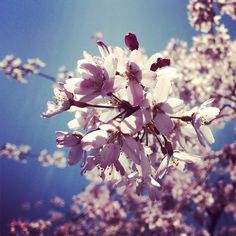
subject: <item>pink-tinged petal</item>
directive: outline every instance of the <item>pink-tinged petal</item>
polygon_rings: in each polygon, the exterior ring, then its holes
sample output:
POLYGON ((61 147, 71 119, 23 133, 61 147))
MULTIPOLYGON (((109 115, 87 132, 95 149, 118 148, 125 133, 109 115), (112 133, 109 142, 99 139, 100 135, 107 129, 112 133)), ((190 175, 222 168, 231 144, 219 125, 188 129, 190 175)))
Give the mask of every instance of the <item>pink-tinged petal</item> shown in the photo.
POLYGON ((166 113, 168 113, 173 114, 178 112, 182 110, 185 106, 184 101, 180 99, 174 98, 169 98, 166 102, 161 105, 161 110, 165 112, 166 113))
POLYGON ((134 163, 139 164, 140 164, 139 149, 139 144, 130 136, 125 136, 125 138, 123 142, 122 148, 123 152, 127 155, 127 159, 128 158, 134 162, 134 163))
POLYGON ((85 103, 89 102, 94 99, 101 94, 98 92, 95 93, 86 95, 81 97, 79 100, 81 103, 85 103))
POLYGON ((102 130, 97 130, 87 134, 82 138, 81 143, 83 150, 90 151, 91 149, 95 149, 100 147, 104 145, 106 143, 109 136, 109 135, 106 131, 102 130))
POLYGON ((209 144, 213 144, 215 141, 215 140, 210 128, 206 125, 203 125, 199 127, 199 129, 201 133, 205 139, 209 144))
POLYGON ((200 131, 200 130, 195 128, 196 133, 199 141, 202 146, 206 147, 205 140, 202 135, 200 131))
POLYGON ((142 86, 136 81, 135 80, 131 80, 128 84, 127 90, 127 94, 128 98, 129 101, 132 106, 138 106, 142 101, 144 99, 143 90, 142 86))
POLYGON ((170 158, 169 156, 165 156, 161 162, 157 170, 158 176, 159 179, 163 178, 169 166, 170 158))
POLYGON ((124 176, 126 172, 124 168, 120 162, 118 161, 117 160, 114 164, 114 165, 116 169, 120 174, 122 176, 124 176))
POLYGON ((146 180, 150 179, 149 178, 150 173, 151 175, 151 166, 149 161, 148 156, 145 155, 143 148, 141 148, 140 153, 141 165, 142 177, 146 180))
POLYGON ((138 132, 142 129, 143 125, 142 116, 142 112, 139 110, 137 111, 128 117, 123 120, 120 125, 121 132, 125 134, 134 134, 138 132))
POLYGON ((108 46, 103 42, 101 41, 97 41, 97 45, 101 55, 103 58, 106 58, 110 53, 108 46))
POLYGON ((101 89, 101 94, 103 97, 110 93, 112 93, 114 89, 113 90, 114 84, 114 80, 110 79, 108 79, 104 81, 101 89))
POLYGON ((115 55, 110 54, 110 55, 106 57, 104 62, 104 66, 107 72, 108 76, 108 78, 112 78, 114 77, 116 73, 118 60, 113 56, 115 55))
POLYGON ((67 147, 72 147, 76 145, 80 144, 80 142, 82 138, 83 137, 81 133, 77 132, 71 133, 60 131, 58 131, 56 132, 57 136, 56 140, 57 146, 58 148, 67 147))
POLYGON ((103 168, 107 168, 105 167, 110 166, 116 162, 118 160, 120 152, 120 146, 116 144, 110 143, 106 145, 105 145, 101 152, 98 154, 100 159, 100 166, 103 168))
POLYGON ((161 134, 166 136, 172 131, 173 127, 174 126, 172 121, 170 117, 163 113, 157 113, 154 119, 154 122, 155 126, 157 129, 161 134))
POLYGON ((170 92, 171 88, 171 83, 169 79, 161 78, 163 79, 159 78, 157 81, 156 85, 153 92, 153 99, 158 103, 166 102, 170 92))
POLYGON ((94 93, 96 91, 96 87, 95 87, 96 85, 94 80, 92 79, 87 79, 80 81, 80 84, 79 82, 77 89, 78 87, 78 93, 82 95, 86 95, 94 93))
POLYGON ((81 145, 77 145, 73 147, 72 147, 69 153, 68 160, 68 164, 70 165, 74 165, 80 161, 83 155, 83 151, 81 145))
POLYGON ((185 162, 189 162, 198 164, 202 164, 203 162, 204 161, 200 158, 201 157, 193 154, 191 154, 181 151, 175 151, 173 155, 176 158, 180 160, 185 162))
POLYGON ((144 70, 142 72, 142 79, 141 81, 142 85, 148 88, 154 88, 156 84, 157 80, 156 81, 157 76, 155 72, 144 70))
POLYGON ((142 122, 143 126, 151 122, 152 118, 151 109, 147 108, 143 108, 142 110, 141 108, 142 116, 142 122))
POLYGON ((138 42, 135 34, 131 32, 129 32, 129 33, 125 35, 125 43, 128 49, 130 50, 134 50, 139 48, 139 44, 138 42))
POLYGON ((89 63, 82 63, 80 66, 80 68, 86 70, 88 72, 89 72, 90 75, 94 77, 101 77, 102 75, 102 69, 99 67, 93 64, 89 63))

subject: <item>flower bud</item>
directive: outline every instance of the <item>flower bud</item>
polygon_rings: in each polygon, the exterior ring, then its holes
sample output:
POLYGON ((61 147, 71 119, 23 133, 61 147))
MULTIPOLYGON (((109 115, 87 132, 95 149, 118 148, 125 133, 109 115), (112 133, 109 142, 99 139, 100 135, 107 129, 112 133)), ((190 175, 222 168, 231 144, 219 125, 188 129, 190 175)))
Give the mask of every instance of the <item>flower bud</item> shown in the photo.
POLYGON ((125 37, 125 43, 128 49, 131 50, 131 51, 139 48, 139 44, 137 40, 136 35, 130 32, 131 33, 126 34, 125 37))

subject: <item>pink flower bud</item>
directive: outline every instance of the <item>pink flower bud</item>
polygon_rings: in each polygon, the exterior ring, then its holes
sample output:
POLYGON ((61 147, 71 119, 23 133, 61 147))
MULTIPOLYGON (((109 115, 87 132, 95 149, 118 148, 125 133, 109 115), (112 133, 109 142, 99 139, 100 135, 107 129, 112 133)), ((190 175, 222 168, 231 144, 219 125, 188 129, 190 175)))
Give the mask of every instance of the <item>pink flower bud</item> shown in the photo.
POLYGON ((130 32, 131 33, 126 34, 125 37, 125 43, 128 49, 132 51, 139 48, 139 44, 137 40, 136 35, 130 32))

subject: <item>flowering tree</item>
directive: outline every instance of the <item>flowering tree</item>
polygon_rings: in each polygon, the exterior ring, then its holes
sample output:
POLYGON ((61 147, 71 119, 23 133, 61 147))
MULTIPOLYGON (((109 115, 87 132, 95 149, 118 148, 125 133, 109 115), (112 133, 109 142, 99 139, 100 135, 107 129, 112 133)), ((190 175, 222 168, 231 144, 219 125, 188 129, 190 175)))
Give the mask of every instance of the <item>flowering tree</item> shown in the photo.
MULTIPOLYGON (((219 127, 236 118, 236 82, 235 78, 236 64, 235 40, 231 39, 228 29, 221 22, 221 15, 226 14, 236 19, 236 2, 228 0, 190 0, 188 7, 190 24, 201 33, 193 38, 191 47, 179 39, 171 39, 164 51, 148 57, 140 46, 136 35, 131 32, 124 36, 125 48, 109 46, 102 41, 102 33, 96 34, 92 37, 96 42, 101 55, 93 56, 86 52, 82 53, 84 58, 78 61, 76 70, 73 74, 62 67, 59 72, 58 79, 38 71, 45 65, 38 59, 30 59, 26 65, 13 56, 7 56, 0 64, 0 69, 7 75, 20 82, 26 82, 25 77, 34 74, 56 82, 54 86, 55 101, 47 104, 48 108, 41 117, 49 118, 67 111, 74 113, 74 119, 68 122, 68 127, 71 131, 57 131, 56 143, 59 148, 69 147, 67 165, 73 165, 80 163, 82 173, 92 182, 83 193, 74 196, 70 212, 51 211, 49 219, 34 221, 13 220, 10 225, 11 235, 27 235, 47 233, 57 235, 95 235, 94 231, 99 235, 214 235, 232 235, 236 233, 235 225, 236 221, 235 214, 236 205, 235 192, 235 143, 227 146, 215 153, 207 146, 215 141, 210 126, 219 127), (101 179, 106 185, 100 184, 101 179)), ((19 160, 29 154, 29 148, 17 147, 11 144, 6 144, 1 149, 1 154, 19 160)), ((65 159, 63 154, 48 155, 45 150, 40 153, 39 161, 45 166, 54 164, 60 167, 65 167, 65 159)))

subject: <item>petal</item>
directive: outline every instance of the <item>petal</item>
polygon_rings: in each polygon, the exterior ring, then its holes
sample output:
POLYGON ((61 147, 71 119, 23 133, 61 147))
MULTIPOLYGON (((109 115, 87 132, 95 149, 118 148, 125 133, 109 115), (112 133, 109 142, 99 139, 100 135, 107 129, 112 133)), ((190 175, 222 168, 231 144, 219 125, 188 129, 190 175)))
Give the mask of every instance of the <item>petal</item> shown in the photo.
POLYGON ((161 108, 164 112, 169 113, 171 114, 176 113, 183 109, 185 106, 184 101, 180 99, 174 98, 169 98, 165 103, 161 105, 161 108))
POLYGON ((160 183, 156 181, 153 177, 150 177, 151 181, 150 180, 151 185, 153 185, 155 187, 161 187, 160 183))
POLYGON ((139 68, 142 68, 143 66, 143 53, 142 55, 141 51, 137 50, 133 50, 130 55, 129 62, 134 63, 137 65, 138 65, 139 68))
POLYGON ((82 138, 81 143, 83 150, 89 151, 89 150, 98 148, 102 146, 106 143, 109 136, 107 132, 102 130, 98 130, 91 132, 87 134, 82 138))
POLYGON ((120 146, 116 144, 110 143, 106 145, 105 145, 101 152, 98 154, 100 158, 100 165, 102 168, 106 168, 106 167, 111 165, 118 160, 120 152, 120 146))
POLYGON ((137 111, 123 120, 120 125, 121 132, 125 134, 134 134, 138 132, 142 129, 143 124, 142 117, 142 112, 139 110, 137 111))
POLYGON ((128 85, 127 89, 127 93, 128 99, 131 105, 134 106, 138 106, 142 101, 144 97, 143 93, 143 89, 141 85, 136 81, 135 80, 131 80, 128 85))
POLYGON ((166 79, 164 80, 169 79, 171 82, 174 78, 175 80, 178 76, 178 75, 175 68, 173 67, 168 66, 166 67, 165 67, 158 69, 156 73, 157 73, 157 78, 160 79, 166 79))
POLYGON ((115 76, 117 67, 118 60, 113 56, 115 55, 110 54, 110 55, 106 57, 104 62, 104 66, 108 74, 109 79, 110 78, 113 78, 115 76))
POLYGON ((220 109, 215 107, 206 107, 200 110, 200 116, 202 116, 206 122, 210 122, 212 120, 218 115, 219 115, 220 111, 220 109))
POLYGON ((203 162, 203 161, 200 157, 200 156, 192 154, 192 153, 190 154, 185 152, 179 151, 175 151, 173 155, 176 158, 182 161, 186 162, 190 162, 200 164, 204 163, 203 162))
POLYGON ((165 156, 161 162, 157 170, 158 176, 159 179, 163 178, 163 177, 165 174, 169 166, 170 157, 169 156, 165 156))
POLYGON ((81 80, 82 79, 73 78, 71 79, 67 79, 65 84, 64 85, 65 90, 71 93, 75 93, 74 92, 77 87, 77 84, 79 84, 81 80))
POLYGON ((141 82, 143 86, 150 88, 154 88, 156 84, 157 81, 156 78, 157 77, 155 72, 151 71, 144 70, 143 72, 142 70, 142 78, 141 82))
POLYGON ((166 102, 167 99, 169 95, 171 88, 171 83, 169 79, 164 79, 166 78, 162 79, 160 77, 157 81, 156 85, 153 91, 153 98, 157 103, 166 102))
POLYGON ((142 172, 142 176, 145 180, 149 179, 149 175, 151 174, 151 166, 149 161, 148 156, 145 155, 144 150, 140 150, 141 167, 142 172))
POLYGON ((131 137, 130 136, 126 136, 123 142, 122 148, 124 152, 127 156, 127 158, 128 158, 134 162, 134 163, 139 164, 140 164, 139 151, 139 146, 137 142, 131 137))
POLYGON ((77 119, 74 119, 70 121, 69 120, 68 124, 67 124, 69 129, 74 130, 79 129, 80 125, 77 119))
POLYGON ((199 127, 201 133, 206 140, 209 144, 213 144, 215 141, 215 140, 210 128, 206 125, 202 125, 201 127, 200 125, 200 129, 199 127))
POLYGON ((170 117, 163 113, 157 113, 154 119, 154 122, 155 126, 161 134, 166 136, 167 135, 172 131, 173 127, 173 123, 170 117))
POLYGON ((83 151, 81 145, 77 145, 73 147, 72 147, 69 153, 68 160, 68 164, 70 165, 74 165, 81 160, 81 159, 83 155, 83 151))

